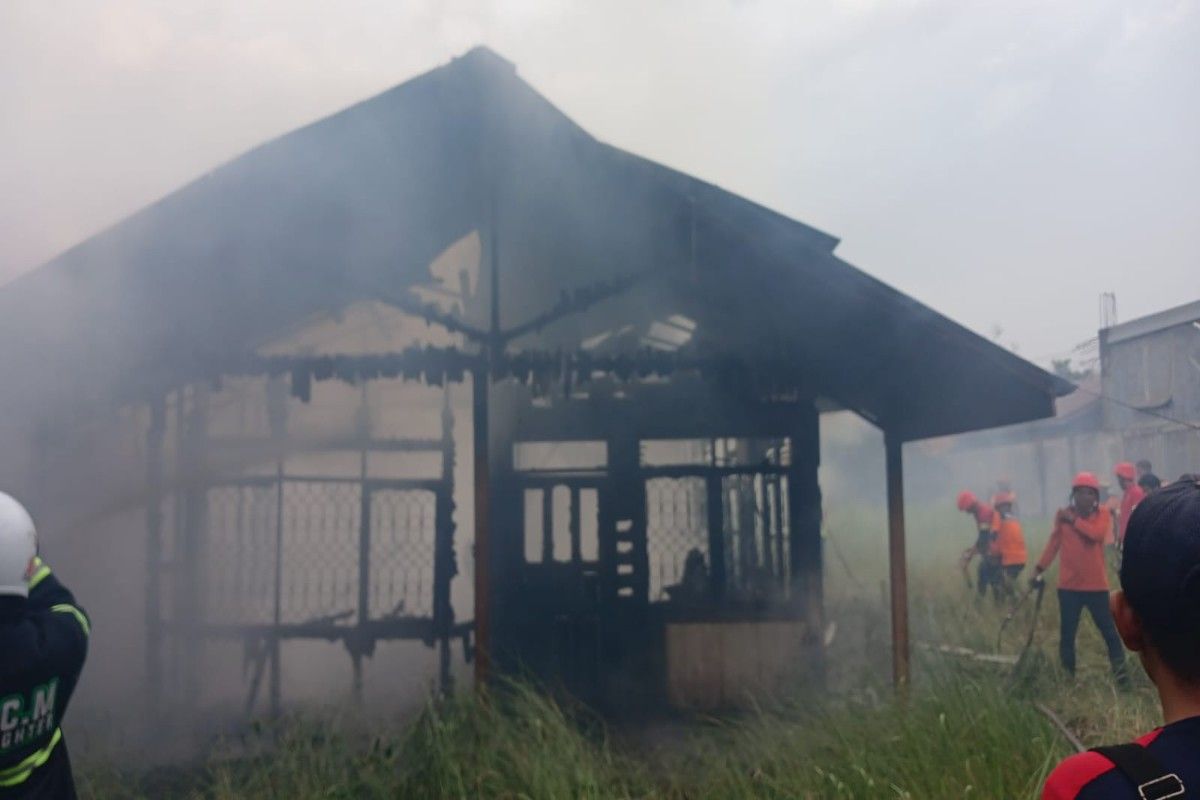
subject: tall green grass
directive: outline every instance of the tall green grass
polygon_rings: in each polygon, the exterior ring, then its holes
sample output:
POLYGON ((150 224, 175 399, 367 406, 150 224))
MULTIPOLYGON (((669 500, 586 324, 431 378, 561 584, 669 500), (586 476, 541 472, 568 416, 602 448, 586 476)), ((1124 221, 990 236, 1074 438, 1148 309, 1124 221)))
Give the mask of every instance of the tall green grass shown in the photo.
POLYGON ((414 724, 369 736, 331 721, 295 720, 281 728, 277 745, 266 755, 211 763, 188 770, 136 776, 88 773, 82 788, 88 797, 282 798, 680 798, 1034 798, 1051 765, 1072 751, 1065 740, 1023 695, 969 667, 926 666, 923 681, 905 700, 879 689, 815 706, 788 703, 735 718, 703 719, 629 737, 609 733, 593 719, 572 712, 530 688, 517 686, 494 696, 465 695, 445 703, 432 703, 414 724))
MULTIPOLYGON (((1070 679, 1057 668, 1057 605, 1053 590, 1048 591, 1032 649, 1019 669, 917 649, 910 691, 898 697, 889 687, 889 619, 880 581, 887 573, 877 526, 864 514, 831 517, 827 545, 827 618, 838 626, 828 653, 830 691, 815 695, 803 686, 786 697, 764 699, 755 711, 720 717, 693 716, 635 729, 608 729, 598 718, 519 683, 487 695, 469 693, 429 704, 418 719, 371 727, 324 715, 293 719, 227 744, 199 764, 144 774, 89 763, 80 774, 84 797, 277 798, 666 798, 1035 798, 1048 770, 1072 748, 1034 704, 1049 706, 1089 745, 1124 740, 1159 723, 1154 692, 1138 669, 1133 691, 1119 692, 1114 687, 1099 637, 1088 622, 1080 628, 1078 678, 1070 679)), ((915 640, 992 652, 1004 610, 966 590, 955 557, 970 542, 932 512, 914 524, 910 615, 915 640)), ((1034 622, 1031 602, 1014 621, 1000 648, 1014 655, 1034 622)), ((1043 535, 1030 525, 1031 558, 1036 558, 1043 535)))

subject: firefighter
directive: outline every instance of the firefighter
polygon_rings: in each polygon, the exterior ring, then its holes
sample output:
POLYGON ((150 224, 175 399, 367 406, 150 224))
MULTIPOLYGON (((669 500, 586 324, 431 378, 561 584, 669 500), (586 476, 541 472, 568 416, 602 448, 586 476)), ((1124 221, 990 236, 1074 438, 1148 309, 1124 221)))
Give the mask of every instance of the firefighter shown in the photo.
POLYGON ((1058 587, 1060 614, 1060 660, 1067 672, 1073 676, 1076 668, 1075 639, 1082 611, 1086 608, 1103 637, 1114 674, 1119 684, 1124 687, 1128 682, 1120 640, 1107 609, 1108 589, 1104 542, 1111 529, 1111 516, 1107 508, 1100 505, 1100 486, 1095 474, 1081 471, 1073 480, 1070 506, 1057 511, 1053 530, 1031 580, 1034 587, 1044 580, 1043 573, 1061 553, 1058 587))
POLYGON ((76 798, 75 789, 65 742, 59 726, 80 674, 87 652, 90 620, 37 554, 37 536, 33 521, 23 507, 11 497, 0 492, 0 798, 76 798))
POLYGON ((1027 552, 1021 524, 1014 511, 1016 500, 1016 494, 1010 490, 998 493, 992 500, 997 519, 995 543, 994 549, 999 557, 1004 593, 1011 599, 1015 597, 1015 586, 1020 574, 1023 570, 1027 560, 1027 552))
POLYGON ((997 517, 993 509, 978 499, 972 492, 964 490, 957 497, 957 509, 970 515, 975 523, 976 541, 974 545, 963 552, 960 563, 964 570, 969 569, 970 562, 975 555, 980 555, 980 564, 978 570, 977 590, 980 597, 985 596, 989 588, 993 588, 999 600, 1001 590, 1002 579, 1000 568, 1000 558, 995 546, 997 517))
POLYGON ((1145 496, 1145 492, 1137 483, 1137 474, 1135 465, 1130 462, 1119 462, 1113 470, 1122 491, 1116 535, 1116 544, 1119 549, 1122 545, 1129 518, 1133 510, 1145 496))
POLYGON ((997 497, 1007 494, 1012 494, 1014 500, 1012 506, 1012 512, 1015 516, 1020 514, 1020 510, 1016 500, 1016 494, 1012 487, 1012 481, 1007 477, 1002 477, 996 481, 996 489, 991 500, 991 504, 995 509, 997 497))
POLYGON ((1120 572, 1120 588, 1110 599, 1111 617, 1123 643, 1138 656, 1159 696, 1164 725, 1129 744, 1102 748, 1069 757, 1051 772, 1042 792, 1042 800, 1066 800, 1096 798, 1142 798, 1195 797, 1200 791, 1200 636, 1200 538, 1200 481, 1174 483, 1152 494, 1131 514, 1120 572))
POLYGON ((1148 493, 1161 487, 1162 483, 1160 479, 1153 471, 1152 463, 1145 459, 1137 461, 1136 465, 1138 476, 1137 482, 1144 492, 1148 493))

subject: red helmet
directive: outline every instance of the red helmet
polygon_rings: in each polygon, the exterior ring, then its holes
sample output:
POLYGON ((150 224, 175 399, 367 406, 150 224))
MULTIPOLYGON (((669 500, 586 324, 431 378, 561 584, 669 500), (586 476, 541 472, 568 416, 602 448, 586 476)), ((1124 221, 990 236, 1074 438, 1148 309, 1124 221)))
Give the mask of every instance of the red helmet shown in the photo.
POLYGON ((1072 488, 1089 488, 1099 492, 1100 486, 1098 479, 1093 473, 1084 471, 1077 474, 1072 483, 1072 488))
POLYGON ((958 495, 957 502, 957 508, 961 511, 966 512, 976 505, 978 501, 976 496, 968 490, 964 490, 958 495))
POLYGON ((1016 500, 1016 494, 1012 491, 1002 491, 993 496, 992 501, 993 506, 1004 504, 1015 504, 1016 500))
POLYGON ((1136 480, 1137 475, 1135 465, 1129 461, 1125 461, 1117 464, 1114 469, 1115 475, 1119 478, 1123 478, 1129 480, 1136 480))

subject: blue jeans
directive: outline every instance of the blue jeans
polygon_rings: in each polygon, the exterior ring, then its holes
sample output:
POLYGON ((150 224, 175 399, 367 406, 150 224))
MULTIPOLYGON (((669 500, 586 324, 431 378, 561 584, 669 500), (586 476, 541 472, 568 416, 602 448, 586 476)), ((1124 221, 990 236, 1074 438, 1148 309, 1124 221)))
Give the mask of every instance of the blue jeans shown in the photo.
POLYGON ((1107 591, 1086 591, 1058 589, 1060 613, 1060 659, 1063 666, 1071 675, 1075 674, 1076 662, 1075 641, 1082 611, 1086 608, 1104 640, 1113 672, 1121 684, 1128 681, 1123 648, 1109 609, 1109 595, 1107 591))

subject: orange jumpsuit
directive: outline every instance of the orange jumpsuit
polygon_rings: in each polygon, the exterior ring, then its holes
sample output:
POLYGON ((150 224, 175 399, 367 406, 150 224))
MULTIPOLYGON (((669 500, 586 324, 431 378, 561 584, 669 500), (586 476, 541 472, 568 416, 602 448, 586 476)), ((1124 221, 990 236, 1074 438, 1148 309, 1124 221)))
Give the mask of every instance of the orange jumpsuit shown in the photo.
POLYGON ((1027 550, 1020 521, 1014 516, 1001 516, 997 528, 997 536, 995 542, 995 551, 999 556, 1002 567, 1024 566, 1027 561, 1027 550))
POLYGON ((1061 556, 1058 587, 1060 618, 1060 660, 1070 675, 1075 673, 1075 639, 1082 612, 1086 608, 1104 640, 1114 674, 1122 685, 1128 681, 1124 663, 1124 652, 1108 607, 1108 584, 1105 557, 1105 540, 1112 532, 1112 515, 1108 508, 1102 506, 1089 517, 1076 517, 1070 521, 1057 517, 1054 529, 1038 564, 1039 569, 1045 570, 1057 556, 1061 556))
POLYGON ((1124 492, 1120 502, 1117 543, 1122 545, 1125 535, 1129 518, 1133 510, 1145 496, 1145 491, 1136 483, 1131 485, 1129 489, 1124 492))
POLYGON ((1076 517, 1073 522, 1057 521, 1038 564, 1039 569, 1046 570, 1057 556, 1061 555, 1058 588, 1065 590, 1088 591, 1108 591, 1108 585, 1104 551, 1104 542, 1112 527, 1111 514, 1107 508, 1101 506, 1091 517, 1076 517))

